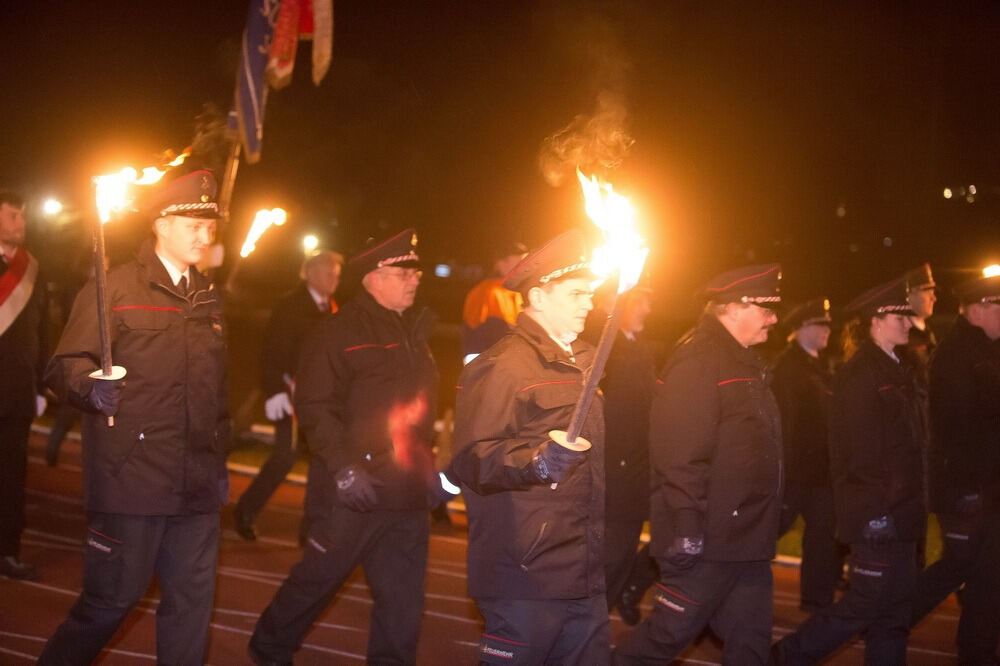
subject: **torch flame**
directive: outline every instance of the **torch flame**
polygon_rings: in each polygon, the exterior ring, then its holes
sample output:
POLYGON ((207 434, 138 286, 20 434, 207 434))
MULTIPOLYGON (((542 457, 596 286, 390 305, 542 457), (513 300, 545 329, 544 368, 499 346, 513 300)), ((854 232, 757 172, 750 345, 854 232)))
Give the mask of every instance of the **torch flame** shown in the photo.
POLYGON ((259 210, 256 214, 240 251, 240 256, 245 258, 255 250, 257 242, 267 229, 273 225, 278 226, 284 225, 287 220, 287 214, 285 210, 280 208, 266 209, 259 210))
POLYGON ((577 174, 584 194, 586 213, 605 236, 606 244, 594 250, 591 262, 591 270, 604 279, 615 272, 619 273, 618 294, 623 293, 636 285, 642 272, 648 251, 636 228, 636 211, 627 198, 615 192, 611 184, 599 182, 595 175, 588 179, 578 168, 577 174))
POLYGON ((160 169, 156 167, 146 167, 142 169, 142 176, 138 174, 137 170, 131 167, 126 167, 116 173, 97 176, 93 180, 96 185, 96 202, 99 218, 102 224, 107 223, 111 218, 113 214, 129 209, 134 201, 134 195, 130 190, 131 185, 147 186, 159 182, 168 170, 183 163, 189 154, 187 150, 166 164, 167 169, 160 169))

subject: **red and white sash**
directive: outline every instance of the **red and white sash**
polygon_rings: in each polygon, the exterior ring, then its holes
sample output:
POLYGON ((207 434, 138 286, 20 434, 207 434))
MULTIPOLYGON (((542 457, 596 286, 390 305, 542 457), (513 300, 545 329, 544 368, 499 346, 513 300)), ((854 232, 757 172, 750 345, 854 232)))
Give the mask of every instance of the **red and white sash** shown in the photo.
POLYGON ((0 335, 6 332, 16 319, 29 301, 33 292, 38 272, 38 262, 23 247, 19 247, 8 265, 8 269, 0 278, 0 335))

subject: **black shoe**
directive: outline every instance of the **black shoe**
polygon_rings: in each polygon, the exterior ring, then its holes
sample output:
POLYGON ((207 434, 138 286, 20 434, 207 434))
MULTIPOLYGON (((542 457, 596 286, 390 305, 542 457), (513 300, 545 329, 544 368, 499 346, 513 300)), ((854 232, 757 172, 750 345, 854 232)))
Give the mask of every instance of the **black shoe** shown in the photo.
POLYGON ((639 603, 641 600, 641 596, 638 589, 634 586, 628 585, 623 590, 619 598, 617 606, 623 622, 629 626, 634 626, 639 623, 640 617, 639 603))
POLYGON ((249 516, 237 505, 234 511, 234 517, 235 529, 239 536, 245 540, 251 541, 255 541, 258 536, 254 527, 252 518, 249 516))
POLYGON ((788 662, 783 647, 783 645, 780 641, 772 644, 770 651, 770 657, 769 666, 784 666, 788 662))
POLYGON ((268 657, 256 648, 252 641, 248 645, 248 653, 253 663, 259 666, 292 666, 292 662, 290 661, 285 662, 274 660, 268 657))
POLYGON ((34 567, 20 561, 15 556, 5 556, 0 559, 0 574, 9 578, 20 580, 36 580, 36 571, 34 567))

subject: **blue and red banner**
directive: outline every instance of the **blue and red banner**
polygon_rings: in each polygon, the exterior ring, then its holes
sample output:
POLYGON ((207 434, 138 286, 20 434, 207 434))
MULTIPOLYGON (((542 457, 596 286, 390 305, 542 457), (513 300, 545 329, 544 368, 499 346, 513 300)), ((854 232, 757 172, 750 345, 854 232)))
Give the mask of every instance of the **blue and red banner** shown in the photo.
POLYGON ((295 60, 297 42, 301 39, 313 39, 313 80, 317 86, 328 69, 332 52, 333 22, 333 0, 251 0, 247 23, 243 36, 241 54, 235 92, 234 112, 230 114, 230 125, 238 131, 246 161, 254 164, 260 159, 265 105, 269 87, 281 88, 290 82, 295 60))
POLYGON ((237 126, 247 162, 256 163, 260 157, 267 89, 264 75, 280 7, 282 0, 251 0, 247 23, 243 36, 241 53, 235 93, 235 106, 237 126))

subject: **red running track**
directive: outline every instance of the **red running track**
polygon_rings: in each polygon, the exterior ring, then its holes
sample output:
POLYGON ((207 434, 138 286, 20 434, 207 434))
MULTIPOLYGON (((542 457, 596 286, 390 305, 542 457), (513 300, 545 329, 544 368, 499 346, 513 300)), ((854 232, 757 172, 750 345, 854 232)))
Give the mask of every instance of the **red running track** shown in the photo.
MULTIPOLYGON (((39 568, 38 582, 17 582, 0 577, 0 664, 33 664, 46 640, 65 616, 81 587, 82 540, 86 526, 81 501, 80 443, 66 441, 58 468, 46 468, 43 457, 44 438, 33 434, 30 448, 27 497, 27 527, 23 543, 23 559, 39 568)), ((296 539, 304 488, 287 483, 282 486, 258 519, 259 540, 252 543, 241 540, 233 530, 230 510, 223 511, 223 532, 208 664, 249 664, 245 646, 255 623, 300 552, 296 539)), ((453 527, 435 528, 431 537, 425 609, 419 651, 419 664, 474 664, 482 624, 473 602, 466 597, 466 533, 463 516, 455 515, 453 527)), ((356 573, 306 637, 296 664, 363 664, 371 600, 361 570, 356 573)), ((155 609, 159 595, 154 582, 140 606, 131 615, 105 651, 100 664, 155 663, 155 609)), ((908 662, 913 666, 955 664, 954 636, 958 611, 952 597, 911 634, 908 662)), ((806 617, 798 608, 798 568, 775 564, 775 638, 790 632, 806 617)), ((718 644, 707 635, 687 651, 679 663, 718 664, 722 656, 718 644)), ((862 664, 862 645, 854 642, 826 662, 832 664, 862 664)), ((233 498, 243 491, 250 479, 235 473, 231 475, 233 498)), ((613 636, 620 636, 627 628, 614 612, 610 617, 613 636)), ((643 614, 651 610, 647 596, 643 614)))

